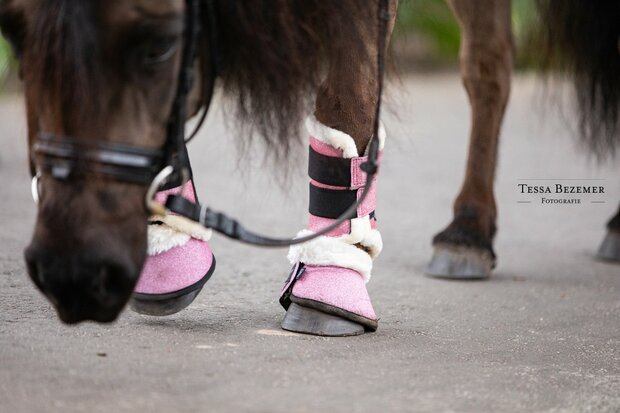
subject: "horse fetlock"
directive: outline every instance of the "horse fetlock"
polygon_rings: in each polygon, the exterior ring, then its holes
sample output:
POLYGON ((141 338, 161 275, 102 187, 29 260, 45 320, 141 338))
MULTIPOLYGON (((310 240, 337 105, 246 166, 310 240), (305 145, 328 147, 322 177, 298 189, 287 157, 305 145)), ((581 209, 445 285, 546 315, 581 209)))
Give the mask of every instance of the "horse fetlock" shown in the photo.
POLYGON ((609 231, 606 235, 597 252, 598 257, 604 260, 612 262, 620 263, 620 232, 609 231))
POLYGON ((470 203, 466 203, 455 207, 455 214, 452 222, 442 231, 433 238, 433 245, 438 244, 446 244, 465 247, 475 248, 490 251, 494 256, 492 245, 493 239, 496 232, 495 217, 496 215, 492 208, 484 207, 486 206, 470 203))

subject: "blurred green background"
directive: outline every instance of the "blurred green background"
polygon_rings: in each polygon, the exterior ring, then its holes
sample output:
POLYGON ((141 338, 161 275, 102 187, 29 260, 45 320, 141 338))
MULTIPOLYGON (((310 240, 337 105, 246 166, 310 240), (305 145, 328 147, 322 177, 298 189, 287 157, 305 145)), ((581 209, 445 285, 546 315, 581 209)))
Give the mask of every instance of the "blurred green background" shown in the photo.
POLYGON ((8 75, 9 71, 14 65, 14 58, 13 60, 10 47, 6 41, 0 36, 0 81, 4 81, 8 75))
MULTIPOLYGON (((400 71, 456 70, 457 66, 457 60, 459 44, 459 31, 457 23, 445 0, 401 0, 397 25, 392 43, 396 62, 400 71)), ((528 47, 532 29, 536 23, 535 0, 512 0, 513 29, 517 48, 516 66, 521 69, 530 67, 535 62, 537 57, 535 51, 528 47)), ((9 45, 0 36, 0 90, 4 90, 8 83, 16 83, 14 74, 15 64, 9 45)))
MULTIPOLYGON (((460 34, 458 24, 445 0, 400 0, 398 19, 392 43, 396 54, 395 58, 399 66, 404 66, 405 70, 410 69, 426 70, 455 68, 458 56, 460 34)), ((512 0, 512 24, 516 49, 515 64, 518 69, 530 68, 537 60, 537 56, 531 41, 534 29, 537 24, 536 0, 512 0)))

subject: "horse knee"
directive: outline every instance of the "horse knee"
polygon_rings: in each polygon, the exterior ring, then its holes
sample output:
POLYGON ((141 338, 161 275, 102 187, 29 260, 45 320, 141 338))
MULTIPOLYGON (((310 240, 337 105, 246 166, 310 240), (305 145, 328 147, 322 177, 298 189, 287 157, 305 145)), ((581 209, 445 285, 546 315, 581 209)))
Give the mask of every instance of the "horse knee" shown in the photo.
POLYGON ((487 101, 489 99, 495 103, 504 104, 508 99, 510 91, 510 80, 512 65, 512 50, 509 42, 503 42, 495 40, 488 43, 465 45, 460 57, 462 79, 464 86, 470 97, 474 98, 482 95, 487 101))

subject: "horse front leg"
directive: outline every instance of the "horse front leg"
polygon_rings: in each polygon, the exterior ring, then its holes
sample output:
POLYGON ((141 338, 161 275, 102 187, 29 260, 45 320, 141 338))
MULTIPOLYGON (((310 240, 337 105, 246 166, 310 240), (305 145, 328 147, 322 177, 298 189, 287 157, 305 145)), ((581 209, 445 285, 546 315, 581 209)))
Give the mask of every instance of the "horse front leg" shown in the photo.
MULTIPOLYGON (((309 134, 309 162, 310 194, 308 227, 299 234, 318 231, 333 223, 360 195, 366 185, 366 175, 361 168, 366 159, 366 148, 372 136, 377 97, 377 82, 378 20, 377 7, 361 7, 339 26, 332 28, 331 38, 337 51, 330 60, 327 76, 318 93, 314 116, 310 116, 306 123, 309 134)), ((379 323, 365 285, 371 278, 373 260, 382 250, 382 241, 375 217, 376 183, 373 179, 366 199, 358 208, 354 217, 318 239, 291 248, 288 257, 293 267, 282 291, 280 302, 287 311, 281 327, 291 331, 328 336, 348 336, 376 330, 379 323)), ((391 0, 388 36, 393 26, 397 1, 391 0)), ((385 132, 381 126, 377 139, 381 151, 385 142, 385 132)))
POLYGON ((496 229, 497 212, 493 188, 500 129, 509 95, 513 55, 510 0, 449 0, 450 5, 459 22, 461 33, 460 62, 462 79, 471 105, 472 119, 469 150, 465 178, 461 189, 454 203, 454 217, 448 227, 433 238, 434 255, 427 269, 428 275, 458 279, 488 278, 496 260, 492 244, 496 229))
POLYGON ((607 224, 607 234, 598 250, 598 256, 605 260, 620 263, 620 206, 618 211, 607 224))

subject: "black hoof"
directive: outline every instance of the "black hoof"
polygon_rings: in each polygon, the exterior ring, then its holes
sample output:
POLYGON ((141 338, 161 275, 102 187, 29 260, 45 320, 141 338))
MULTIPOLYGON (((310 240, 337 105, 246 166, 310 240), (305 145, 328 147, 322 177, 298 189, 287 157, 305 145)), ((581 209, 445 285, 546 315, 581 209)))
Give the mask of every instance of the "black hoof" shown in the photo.
POLYGON ((130 307, 134 312, 145 315, 156 316, 166 316, 174 314, 188 307, 195 299, 201 290, 201 287, 198 289, 177 297, 159 300, 141 298, 134 296, 130 302, 130 307))
POLYGON ((212 264, 206 275, 196 283, 181 290, 170 293, 162 294, 152 294, 134 293, 129 303, 130 308, 134 311, 140 314, 154 316, 166 316, 174 314, 188 307, 196 298, 202 289, 204 285, 211 277, 215 269, 216 263, 214 256, 212 264))
POLYGON ((609 231, 605 237, 597 253, 598 257, 604 260, 616 262, 620 262, 620 233, 616 232, 609 231))
POLYGON ((494 265, 494 259, 491 253, 487 250, 468 247, 458 247, 441 244, 436 244, 434 247, 434 254, 426 270, 426 274, 433 277, 460 280, 476 280, 489 278, 494 265))
POLYGON ((364 326, 354 322, 310 308, 301 306, 295 303, 291 303, 282 322, 282 328, 286 330, 301 333, 323 336, 332 336, 337 337, 359 335, 365 332, 364 326))

